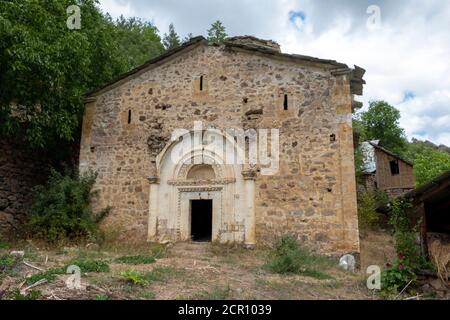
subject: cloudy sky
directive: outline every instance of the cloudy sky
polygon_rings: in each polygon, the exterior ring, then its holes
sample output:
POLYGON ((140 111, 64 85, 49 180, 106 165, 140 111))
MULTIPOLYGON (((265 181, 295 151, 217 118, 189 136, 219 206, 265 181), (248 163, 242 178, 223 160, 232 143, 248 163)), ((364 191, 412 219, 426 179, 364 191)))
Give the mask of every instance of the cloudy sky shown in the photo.
POLYGON ((100 0, 101 8, 115 17, 120 15, 140 17, 155 24, 163 35, 172 21, 178 33, 183 37, 189 33, 206 35, 206 31, 212 22, 219 19, 223 22, 229 35, 251 35, 277 41, 285 53, 295 53, 337 60, 352 65, 359 65, 367 70, 364 96, 359 98, 367 106, 369 101, 383 99, 397 107, 402 113, 401 125, 405 128, 409 138, 427 139, 437 144, 450 145, 450 1, 445 0, 309 0, 107 0, 100 0))

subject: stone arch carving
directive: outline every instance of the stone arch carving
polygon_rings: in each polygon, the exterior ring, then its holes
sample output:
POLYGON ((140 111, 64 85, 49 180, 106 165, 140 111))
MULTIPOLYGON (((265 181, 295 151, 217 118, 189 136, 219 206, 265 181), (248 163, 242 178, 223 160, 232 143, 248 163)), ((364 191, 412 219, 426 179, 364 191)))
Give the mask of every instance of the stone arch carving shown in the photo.
POLYGON ((226 143, 231 139, 217 131, 201 133, 208 136, 213 143, 188 144, 186 139, 196 133, 189 132, 167 145, 157 157, 157 170, 158 176, 150 179, 150 198, 148 226, 149 230, 147 238, 151 241, 183 241, 190 240, 190 201, 198 199, 208 199, 213 200, 213 229, 212 240, 223 242, 244 242, 252 246, 255 242, 254 191, 254 179, 248 179, 241 163, 228 163, 225 158, 227 153, 231 151, 238 154, 239 150, 231 150, 236 147, 233 138, 233 143, 226 143))
POLYGON ((187 180, 212 180, 216 178, 216 176, 214 168, 209 164, 203 164, 199 165, 193 165, 189 170, 186 177, 187 180))

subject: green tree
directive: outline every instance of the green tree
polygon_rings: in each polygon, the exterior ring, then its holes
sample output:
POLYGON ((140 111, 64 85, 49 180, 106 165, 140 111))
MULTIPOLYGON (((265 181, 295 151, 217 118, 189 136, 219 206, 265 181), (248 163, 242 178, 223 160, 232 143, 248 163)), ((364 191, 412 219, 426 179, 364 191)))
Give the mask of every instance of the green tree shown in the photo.
POLYGON ((180 46, 181 43, 178 35, 175 30, 174 24, 172 22, 169 26, 169 33, 164 35, 163 42, 163 44, 166 50, 170 50, 180 46))
POLYGON ((122 59, 125 64, 125 69, 128 70, 140 65, 147 61, 151 58, 159 55, 164 52, 164 48, 161 42, 161 39, 158 34, 158 29, 149 22, 143 22, 141 19, 133 17, 126 19, 121 15, 115 22, 115 29, 116 41, 118 44, 122 55, 122 59))
POLYGON ((212 24, 210 29, 208 31, 208 39, 209 43, 222 43, 228 35, 227 36, 226 30, 221 21, 217 20, 212 24))
POLYGON ((404 130, 400 127, 399 122, 401 116, 399 110, 384 101, 375 101, 370 103, 369 108, 367 111, 361 113, 356 120, 361 124, 361 136, 362 140, 380 140, 383 146, 389 150, 402 156, 406 151, 407 145, 407 141, 404 130))
POLYGON ((74 4, 73 0, 8 0, 0 3, 0 134, 18 139, 22 136, 33 147, 45 147, 65 141, 72 141, 79 127, 83 111, 84 93, 109 81, 114 77, 140 62, 147 53, 149 58, 156 53, 159 40, 156 34, 156 28, 144 27, 140 22, 134 21, 116 25, 98 9, 96 0, 83 0, 75 1, 81 10, 81 30, 70 30, 67 26, 67 6, 74 4), (131 45, 132 59, 127 52, 131 45), (149 45, 154 39, 155 45, 149 45))
POLYGON ((427 152, 421 153, 417 155, 414 168, 416 178, 416 182, 418 186, 420 186, 428 182, 434 178, 442 174, 450 169, 450 154, 446 152, 431 150, 427 150, 427 152))
POLYGON ((194 39, 194 35, 192 33, 188 33, 184 39, 183 40, 184 44, 185 42, 189 42, 193 37, 194 39))

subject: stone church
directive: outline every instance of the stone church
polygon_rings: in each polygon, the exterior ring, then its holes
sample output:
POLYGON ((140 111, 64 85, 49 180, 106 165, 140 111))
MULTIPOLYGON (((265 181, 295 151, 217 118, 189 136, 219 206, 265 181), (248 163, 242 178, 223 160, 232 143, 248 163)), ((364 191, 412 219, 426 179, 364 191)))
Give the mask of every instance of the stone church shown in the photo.
POLYGON ((93 202, 94 209, 112 208, 102 228, 115 233, 124 241, 210 241, 224 243, 241 243, 249 246, 270 241, 277 235, 293 234, 301 241, 325 253, 359 253, 359 243, 353 149, 352 112, 355 103, 353 96, 362 94, 364 70, 358 67, 353 69, 342 63, 305 56, 284 54, 275 42, 245 36, 229 38, 222 44, 210 44, 202 37, 197 37, 125 74, 106 85, 87 94, 80 153, 80 173, 91 171, 98 173, 96 185, 97 195, 93 202))

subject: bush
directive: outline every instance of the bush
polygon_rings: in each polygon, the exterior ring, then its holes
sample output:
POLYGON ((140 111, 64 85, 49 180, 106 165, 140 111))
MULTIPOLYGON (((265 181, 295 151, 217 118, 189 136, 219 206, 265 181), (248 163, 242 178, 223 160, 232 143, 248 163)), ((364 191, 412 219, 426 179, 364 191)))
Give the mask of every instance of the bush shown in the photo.
POLYGON ((317 268, 326 269, 332 266, 335 262, 330 258, 313 254, 310 250, 300 247, 296 239, 291 236, 284 236, 277 240, 272 251, 269 254, 269 258, 266 265, 272 272, 282 274, 297 274, 322 279, 330 279, 331 277, 317 268))
POLYGON ((120 273, 121 276, 128 282, 134 285, 136 285, 145 286, 149 284, 149 282, 146 278, 146 276, 144 273, 137 271, 133 269, 130 269, 120 273))
POLYGON ((403 290, 408 286, 408 288, 414 288, 417 278, 415 271, 422 268, 428 268, 432 267, 421 255, 420 247, 417 241, 417 226, 413 226, 407 215, 407 211, 411 206, 410 202, 399 199, 395 199, 390 204, 391 211, 390 212, 389 223, 393 226, 394 230, 395 248, 397 253, 397 257, 394 262, 392 267, 383 272, 382 277, 382 288, 385 293, 397 293, 403 290))
POLYGON ((48 183, 44 186, 39 186, 34 189, 34 200, 30 212, 29 225, 36 236, 45 239, 52 244, 66 240, 73 240, 88 237, 94 237, 98 236, 98 224, 106 215, 109 211, 109 207, 97 214, 93 213, 90 207, 90 200, 95 194, 92 190, 96 177, 93 173, 82 177, 72 177, 69 175, 62 175, 54 170, 52 170, 48 183))
POLYGON ((110 271, 110 268, 107 262, 99 260, 73 260, 67 267, 70 265, 74 265, 79 267, 81 271, 81 272, 88 273, 106 273, 110 271))
POLYGON ((375 229, 380 226, 381 222, 380 215, 375 211, 380 205, 387 204, 388 199, 386 194, 381 192, 366 192, 358 195, 358 215, 359 227, 362 229, 375 229))

